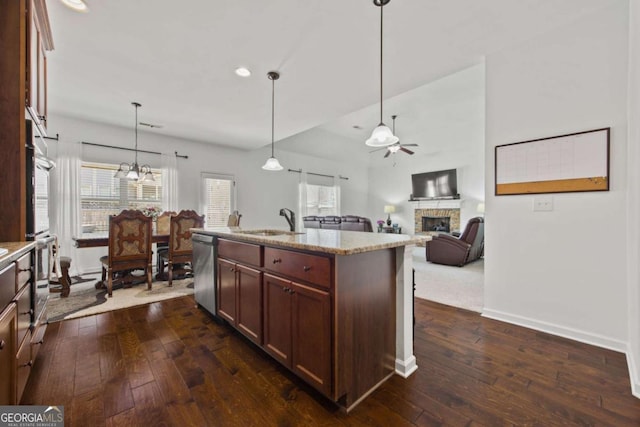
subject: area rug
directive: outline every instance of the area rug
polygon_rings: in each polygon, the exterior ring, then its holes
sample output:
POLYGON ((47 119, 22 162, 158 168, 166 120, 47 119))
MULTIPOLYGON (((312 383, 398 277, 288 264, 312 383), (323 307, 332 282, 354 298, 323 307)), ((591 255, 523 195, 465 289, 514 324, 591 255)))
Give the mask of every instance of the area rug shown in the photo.
POLYGON ((462 267, 435 264, 425 261, 425 247, 415 247, 413 253, 413 265, 415 269, 415 279, 416 285, 415 296, 421 298, 456 307, 482 313, 483 303, 484 277, 484 259, 477 260, 462 267))
POLYGON ((62 298, 57 294, 51 294, 47 304, 48 321, 52 322, 86 316, 123 308, 130 307, 193 294, 193 277, 180 280, 174 280, 172 288, 168 286, 168 282, 164 281, 153 282, 151 290, 147 290, 146 284, 142 283, 129 288, 113 289, 113 297, 107 298, 106 289, 95 289, 95 280, 88 281, 84 279, 84 283, 74 283, 71 287, 71 292, 68 298, 62 298))

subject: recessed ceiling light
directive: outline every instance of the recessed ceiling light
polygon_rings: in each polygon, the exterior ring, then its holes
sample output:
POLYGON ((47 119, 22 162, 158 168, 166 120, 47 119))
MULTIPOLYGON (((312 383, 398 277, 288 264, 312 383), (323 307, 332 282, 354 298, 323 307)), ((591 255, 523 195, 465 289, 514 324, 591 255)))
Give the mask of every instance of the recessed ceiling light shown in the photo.
POLYGON ((362 126, 358 125, 354 125, 351 127, 358 130, 362 130, 363 129, 362 126))
POLYGON ((86 3, 82 0, 61 0, 63 4, 76 11, 82 12, 86 12, 88 9, 86 3))
POLYGON ((248 69, 244 67, 238 67, 237 69, 236 67, 235 73, 239 76, 244 77, 248 77, 251 75, 251 71, 248 69))

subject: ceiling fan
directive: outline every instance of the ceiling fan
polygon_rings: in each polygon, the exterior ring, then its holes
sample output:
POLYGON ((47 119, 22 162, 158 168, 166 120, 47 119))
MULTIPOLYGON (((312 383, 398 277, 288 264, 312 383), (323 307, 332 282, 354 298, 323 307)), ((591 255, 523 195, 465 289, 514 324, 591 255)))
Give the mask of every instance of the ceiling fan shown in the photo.
MULTIPOLYGON (((387 150, 383 158, 387 158, 390 154, 394 154, 398 152, 398 151, 402 151, 410 155, 414 155, 414 152, 410 150, 405 148, 411 146, 418 146, 418 144, 401 144, 400 141, 388 146, 379 148, 369 152, 372 153, 383 149, 387 150)), ((395 136, 395 120, 397 117, 397 115, 392 115, 393 125, 393 133, 395 136)))

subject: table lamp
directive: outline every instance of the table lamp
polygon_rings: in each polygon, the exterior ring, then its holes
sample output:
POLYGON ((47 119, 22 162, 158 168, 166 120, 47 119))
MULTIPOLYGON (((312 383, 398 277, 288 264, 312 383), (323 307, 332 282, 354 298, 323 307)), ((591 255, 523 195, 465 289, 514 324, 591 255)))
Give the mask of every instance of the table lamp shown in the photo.
POLYGON ((394 213, 395 211, 395 206, 393 205, 385 205, 384 208, 384 213, 386 213, 388 214, 388 218, 386 222, 388 226, 392 226, 391 225, 390 213, 394 213))

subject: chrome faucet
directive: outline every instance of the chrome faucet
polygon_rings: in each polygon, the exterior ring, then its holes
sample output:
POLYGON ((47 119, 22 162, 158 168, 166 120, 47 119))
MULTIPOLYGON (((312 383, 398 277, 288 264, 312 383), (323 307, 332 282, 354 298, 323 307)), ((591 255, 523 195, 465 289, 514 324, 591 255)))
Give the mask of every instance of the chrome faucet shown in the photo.
POLYGON ((294 232, 295 230, 295 215, 293 211, 289 209, 285 208, 281 208, 279 212, 280 216, 284 216, 289 225, 290 229, 290 231, 294 232), (291 215, 287 215, 287 211, 289 214, 291 215))

